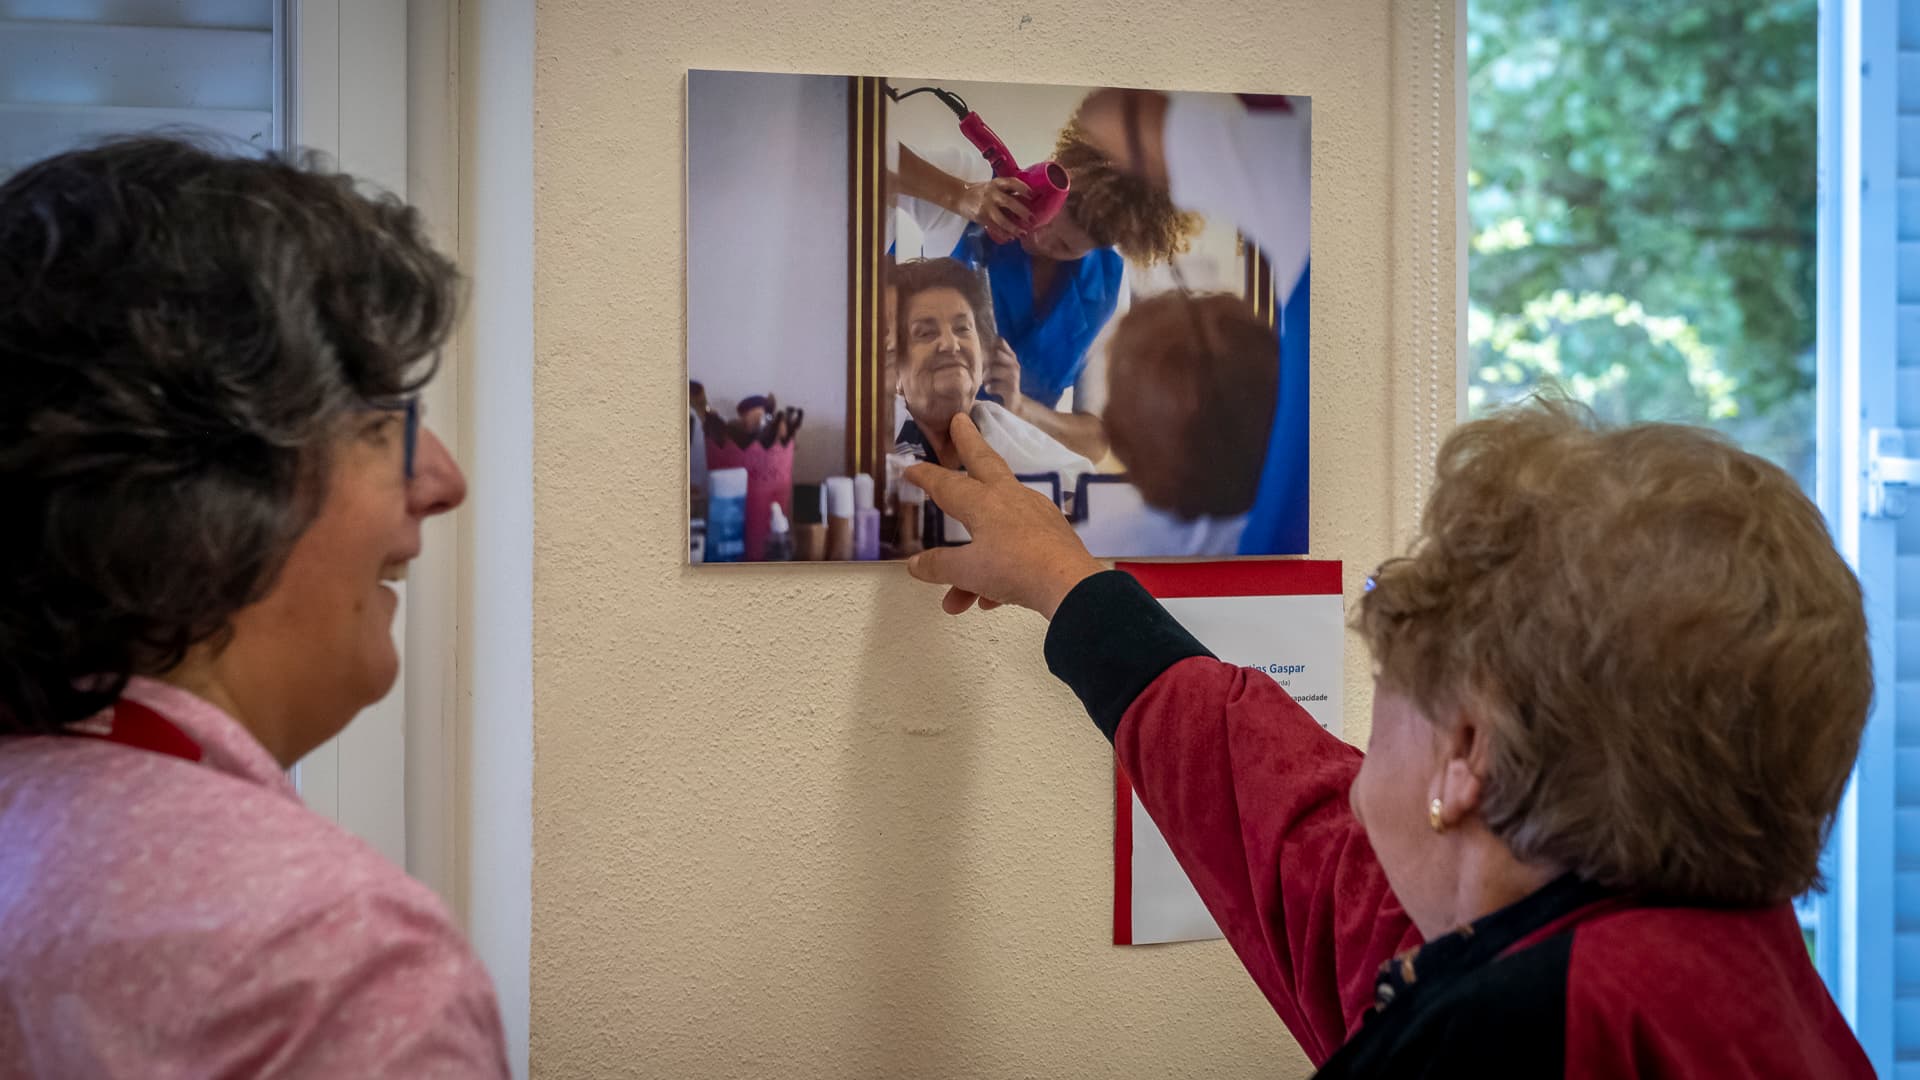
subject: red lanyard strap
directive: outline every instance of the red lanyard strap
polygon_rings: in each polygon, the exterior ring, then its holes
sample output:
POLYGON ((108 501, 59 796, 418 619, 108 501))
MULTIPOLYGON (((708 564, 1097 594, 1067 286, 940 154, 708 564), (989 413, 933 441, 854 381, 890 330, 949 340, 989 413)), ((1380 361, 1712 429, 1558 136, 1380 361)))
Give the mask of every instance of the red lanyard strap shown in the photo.
POLYGON ((130 700, 122 699, 112 709, 110 731, 100 732, 72 729, 70 733, 196 762, 203 758, 202 748, 180 728, 153 709, 130 700))

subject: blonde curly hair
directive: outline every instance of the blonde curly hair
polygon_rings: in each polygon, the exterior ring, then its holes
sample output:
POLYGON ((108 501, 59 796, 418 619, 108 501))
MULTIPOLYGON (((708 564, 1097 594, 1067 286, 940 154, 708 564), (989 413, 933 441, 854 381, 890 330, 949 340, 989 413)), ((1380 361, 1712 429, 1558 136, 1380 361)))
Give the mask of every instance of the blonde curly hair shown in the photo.
POLYGON ((1202 216, 1178 209, 1164 190, 1117 168, 1108 156, 1089 142, 1077 119, 1060 131, 1053 158, 1068 173, 1071 180, 1065 209, 1099 247, 1116 247, 1127 259, 1145 265, 1169 262, 1189 249, 1193 237, 1205 225, 1202 216))

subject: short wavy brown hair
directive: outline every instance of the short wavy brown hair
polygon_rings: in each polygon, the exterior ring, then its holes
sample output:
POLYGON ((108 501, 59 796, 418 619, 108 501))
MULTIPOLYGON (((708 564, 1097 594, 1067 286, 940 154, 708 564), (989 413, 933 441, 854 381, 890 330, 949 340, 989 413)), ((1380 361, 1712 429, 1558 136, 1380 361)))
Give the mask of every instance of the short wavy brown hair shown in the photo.
POLYGON ((1136 301, 1118 325, 1108 350, 1109 397, 1102 414, 1112 451, 1147 504, 1185 519, 1245 514, 1254 504, 1276 410, 1280 370, 1276 334, 1242 297, 1226 294, 1189 295, 1172 291, 1136 301))
POLYGON ((342 430, 369 405, 388 404, 426 383, 456 317, 460 290, 454 265, 434 250, 418 213, 305 155, 255 155, 189 140, 136 136, 69 152, 29 166, 0 183, 0 497, 10 518, 0 533, 0 735, 55 731, 114 702, 132 674, 163 674, 199 645, 223 640, 236 613, 268 593, 295 541, 317 514, 332 446, 342 430))
POLYGON ((1556 863, 1604 885, 1682 902, 1735 905, 1778 904, 1819 883, 1819 857, 1855 758, 1873 692, 1867 632, 1859 584, 1835 549, 1819 512, 1784 471, 1704 430, 1658 423, 1606 430, 1580 407, 1549 400, 1463 426, 1442 447, 1436 486, 1410 556, 1382 566, 1354 621, 1370 646, 1382 683, 1414 698, 1438 726, 1466 713, 1487 727, 1491 743, 1480 814, 1519 858, 1556 863))
POLYGON ((1067 171, 1071 180, 1065 209, 1099 247, 1116 247, 1127 259, 1146 265, 1168 262, 1189 249, 1193 237, 1205 223, 1201 216, 1178 209, 1164 190, 1116 167, 1109 157, 1091 143, 1076 119, 1060 132, 1053 159, 1067 171))

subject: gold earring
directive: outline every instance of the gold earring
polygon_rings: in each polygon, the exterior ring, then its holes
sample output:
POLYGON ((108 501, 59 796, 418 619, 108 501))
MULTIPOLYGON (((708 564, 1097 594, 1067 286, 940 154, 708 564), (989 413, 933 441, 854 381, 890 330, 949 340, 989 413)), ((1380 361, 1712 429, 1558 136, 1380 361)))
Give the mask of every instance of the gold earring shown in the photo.
POLYGON ((1441 798, 1435 797, 1431 802, 1429 808, 1429 820, 1431 828, 1436 832, 1445 832, 1446 824, 1443 818, 1443 803, 1441 798))

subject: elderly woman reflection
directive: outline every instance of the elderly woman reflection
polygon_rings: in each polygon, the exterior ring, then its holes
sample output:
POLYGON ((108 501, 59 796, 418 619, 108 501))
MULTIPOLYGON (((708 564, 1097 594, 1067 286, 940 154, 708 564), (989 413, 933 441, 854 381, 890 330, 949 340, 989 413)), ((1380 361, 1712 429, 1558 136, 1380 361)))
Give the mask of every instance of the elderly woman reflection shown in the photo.
POLYGON ((897 391, 908 415, 898 429, 895 458, 958 465, 948 432, 954 417, 966 412, 988 442, 1019 473, 1060 473, 1064 484, 1093 469, 1093 463, 1002 406, 978 397, 986 376, 988 357, 994 352, 1011 352, 1010 347, 994 334, 991 303, 984 278, 955 259, 940 258, 903 263, 894 270, 891 286, 896 314, 895 353, 897 391))

